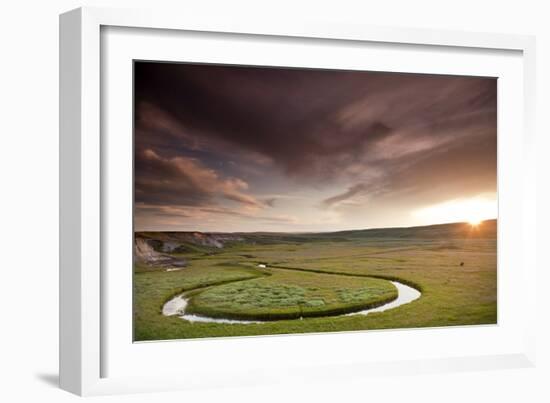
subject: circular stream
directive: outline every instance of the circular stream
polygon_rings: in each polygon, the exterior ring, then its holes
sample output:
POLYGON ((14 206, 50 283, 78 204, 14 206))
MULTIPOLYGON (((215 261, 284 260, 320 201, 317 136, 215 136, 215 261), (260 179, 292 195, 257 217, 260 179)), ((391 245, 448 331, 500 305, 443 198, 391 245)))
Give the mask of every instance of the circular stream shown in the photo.
MULTIPOLYGON (((179 294, 164 304, 162 311, 163 315, 168 316, 178 316, 182 319, 192 322, 221 323, 224 324, 253 324, 264 323, 268 321, 258 321, 238 320, 218 318, 214 318, 185 313, 189 298, 185 298, 184 294, 179 294)), ((409 303, 417 299, 421 296, 421 292, 414 288, 397 281, 390 281, 397 289, 398 293, 398 297, 394 300, 378 307, 372 308, 337 316, 367 315, 373 312, 381 312, 399 307, 409 303)))

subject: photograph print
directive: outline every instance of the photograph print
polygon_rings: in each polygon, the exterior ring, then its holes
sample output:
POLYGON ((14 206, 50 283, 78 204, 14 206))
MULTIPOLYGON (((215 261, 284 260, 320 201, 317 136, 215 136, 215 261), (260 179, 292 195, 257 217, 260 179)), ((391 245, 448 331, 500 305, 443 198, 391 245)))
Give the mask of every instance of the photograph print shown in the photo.
POLYGON ((139 341, 456 326, 497 324, 497 78, 485 77, 274 67, 134 61, 134 174, 133 313, 134 341, 139 341))

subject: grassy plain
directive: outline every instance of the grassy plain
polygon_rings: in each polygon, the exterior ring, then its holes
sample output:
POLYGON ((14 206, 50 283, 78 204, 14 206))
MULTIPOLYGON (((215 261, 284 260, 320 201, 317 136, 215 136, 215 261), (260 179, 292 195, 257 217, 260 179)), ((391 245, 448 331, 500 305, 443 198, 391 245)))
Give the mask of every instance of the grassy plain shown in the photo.
POLYGON ((209 337, 361 330, 375 329, 494 324, 497 319, 497 281, 496 224, 495 228, 482 236, 463 232, 441 231, 440 227, 419 231, 377 230, 382 232, 348 232, 314 235, 286 235, 262 234, 248 235, 245 241, 228 243, 224 248, 182 247, 173 255, 187 260, 189 266, 177 272, 139 265, 134 268, 134 339, 138 341, 209 337), (192 294, 187 311, 216 317, 279 319, 259 324, 192 323, 174 316, 162 316, 162 305, 172 297, 183 292, 192 294), (423 295, 413 302, 388 311, 352 316, 315 316, 336 313, 358 305, 367 305, 395 297, 395 288, 384 279, 396 279, 420 289, 423 295), (259 263, 267 264, 267 269, 258 268, 259 263), (298 317, 304 320, 287 319, 298 317))
POLYGON ((294 319, 342 314, 381 305, 397 298, 397 290, 390 282, 379 279, 323 274, 301 271, 275 269, 269 268, 270 276, 247 281, 230 283, 201 292, 190 300, 187 312, 212 317, 249 320, 267 320, 294 319))

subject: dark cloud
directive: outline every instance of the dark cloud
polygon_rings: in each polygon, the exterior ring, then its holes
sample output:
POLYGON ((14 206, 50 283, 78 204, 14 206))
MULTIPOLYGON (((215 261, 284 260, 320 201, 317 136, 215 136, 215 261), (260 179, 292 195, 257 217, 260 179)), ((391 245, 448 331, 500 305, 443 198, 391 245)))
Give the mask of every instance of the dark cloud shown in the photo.
POLYGON ((341 202, 349 200, 357 196, 357 195, 364 194, 368 193, 369 189, 368 185, 363 183, 359 183, 350 187, 346 192, 337 195, 326 199, 322 202, 325 206, 330 207, 341 202))
MULTIPOLYGON (((260 209, 280 207, 275 198, 255 194, 255 187, 268 188, 270 183, 281 177, 304 188, 329 189, 336 186, 340 191, 311 204, 329 209, 368 202, 372 198, 379 200, 400 199, 422 204, 475 192, 496 192, 496 79, 488 78, 306 69, 269 68, 167 63, 135 62, 135 93, 136 201, 149 205, 210 207, 229 202, 242 207, 260 209)), ((271 193, 285 194, 280 186, 271 193)))
POLYGON ((239 203, 249 207, 260 207, 265 206, 263 202, 246 193, 247 183, 237 178, 223 178, 214 170, 203 166, 199 161, 184 157, 163 158, 150 148, 136 153, 135 168, 136 173, 135 184, 135 203, 183 206, 191 206, 215 204, 216 198, 219 197, 239 203))
MULTIPOLYGON (((242 67, 137 62, 135 71, 136 85, 137 127, 156 127, 155 135, 137 139, 138 146, 143 140, 149 146, 176 148, 220 148, 221 144, 265 156, 290 176, 305 177, 309 180, 327 180, 338 175, 350 165, 378 159, 377 155, 371 152, 379 143, 397 132, 401 132, 404 143, 413 143, 417 138, 425 136, 463 138, 470 134, 469 128, 495 128, 496 110, 496 81, 491 79, 422 75, 336 71, 242 67)), ((495 138, 494 130, 488 136, 495 138)))

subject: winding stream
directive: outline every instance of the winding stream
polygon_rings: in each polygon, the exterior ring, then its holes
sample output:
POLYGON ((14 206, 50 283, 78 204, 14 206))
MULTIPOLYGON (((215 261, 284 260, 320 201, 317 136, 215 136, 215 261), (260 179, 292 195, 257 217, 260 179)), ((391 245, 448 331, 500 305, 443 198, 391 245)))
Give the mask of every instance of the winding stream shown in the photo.
MULTIPOLYGON (((168 316, 178 315, 182 319, 192 322, 223 323, 224 324, 244 324, 263 323, 266 321, 254 321, 214 318, 185 313, 188 301, 183 294, 179 294, 164 304, 162 311, 163 315, 168 316)), ((372 312, 382 312, 388 310, 393 309, 411 302, 417 299, 421 296, 421 292, 414 288, 397 281, 389 281, 398 289, 398 297, 394 300, 383 305, 373 308, 346 314, 343 316, 362 315, 367 315, 372 312)))

